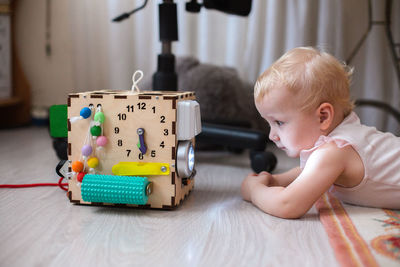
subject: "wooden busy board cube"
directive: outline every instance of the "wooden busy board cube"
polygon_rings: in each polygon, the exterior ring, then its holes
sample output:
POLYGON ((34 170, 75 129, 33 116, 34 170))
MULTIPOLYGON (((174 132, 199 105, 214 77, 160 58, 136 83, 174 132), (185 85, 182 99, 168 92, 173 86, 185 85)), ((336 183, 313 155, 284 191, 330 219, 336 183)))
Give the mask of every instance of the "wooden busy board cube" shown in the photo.
POLYGON ((195 172, 194 165, 194 145, 195 137, 201 130, 200 113, 199 106, 195 99, 195 92, 169 92, 153 91, 139 92, 104 90, 70 94, 68 100, 68 157, 70 164, 70 172, 68 196, 71 202, 83 204, 102 205, 120 205, 138 207, 169 209, 177 207, 193 188, 195 172))

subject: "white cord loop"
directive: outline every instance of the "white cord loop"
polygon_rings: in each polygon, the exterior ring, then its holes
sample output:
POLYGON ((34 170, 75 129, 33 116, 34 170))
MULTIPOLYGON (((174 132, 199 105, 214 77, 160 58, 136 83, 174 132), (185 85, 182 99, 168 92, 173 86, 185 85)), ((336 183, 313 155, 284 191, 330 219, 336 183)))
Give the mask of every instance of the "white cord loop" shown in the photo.
POLYGON ((133 92, 140 92, 140 90, 137 85, 139 82, 143 77, 143 72, 141 70, 137 70, 133 75, 132 78, 132 82, 133 82, 131 90, 133 92), (139 76, 136 80, 135 77, 138 73, 139 76))

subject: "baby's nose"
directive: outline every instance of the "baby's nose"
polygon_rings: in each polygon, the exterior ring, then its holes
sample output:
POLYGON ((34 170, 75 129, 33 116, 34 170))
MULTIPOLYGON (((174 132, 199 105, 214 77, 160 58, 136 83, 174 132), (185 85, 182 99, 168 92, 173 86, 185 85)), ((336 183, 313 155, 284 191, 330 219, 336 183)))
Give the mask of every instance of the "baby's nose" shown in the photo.
POLYGON ((275 132, 271 130, 269 135, 269 139, 272 141, 277 142, 275 141, 279 141, 279 137, 275 132))

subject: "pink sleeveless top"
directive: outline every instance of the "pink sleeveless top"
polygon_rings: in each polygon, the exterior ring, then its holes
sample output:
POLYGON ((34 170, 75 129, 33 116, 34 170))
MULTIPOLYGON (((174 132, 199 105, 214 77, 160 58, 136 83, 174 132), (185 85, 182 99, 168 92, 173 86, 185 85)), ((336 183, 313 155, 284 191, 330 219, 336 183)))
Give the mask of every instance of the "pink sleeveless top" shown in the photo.
POLYGON ((357 115, 353 112, 327 136, 320 136, 312 149, 300 151, 300 167, 303 169, 311 153, 327 142, 335 142, 339 148, 350 145, 354 148, 359 155, 364 165, 365 175, 360 184, 354 187, 348 188, 334 185, 329 189, 334 195, 343 201, 349 203, 364 206, 387 208, 396 209, 400 209, 400 137, 397 137, 390 133, 384 133, 377 130, 373 127, 369 127, 361 124, 357 115))

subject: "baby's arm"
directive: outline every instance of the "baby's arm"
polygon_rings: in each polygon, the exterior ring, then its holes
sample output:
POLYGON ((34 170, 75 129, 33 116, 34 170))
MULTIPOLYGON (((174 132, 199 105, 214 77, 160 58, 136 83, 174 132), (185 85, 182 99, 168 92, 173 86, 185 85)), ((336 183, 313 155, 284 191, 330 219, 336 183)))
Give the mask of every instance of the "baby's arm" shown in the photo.
POLYGON ((270 181, 269 186, 280 186, 285 187, 289 185, 291 183, 300 175, 301 171, 300 167, 296 167, 286 172, 279 174, 273 174, 270 181))
POLYGON ((291 183, 298 177, 301 172, 300 167, 296 167, 286 172, 281 174, 273 174, 273 175, 269 173, 264 171, 258 174, 254 173, 249 174, 244 180, 241 187, 241 192, 243 199, 247 201, 251 201, 250 188, 252 185, 263 184, 266 186, 277 186, 286 187, 291 183))
POLYGON ((334 143, 329 143, 322 146, 311 154, 304 169, 296 179, 286 187, 278 186, 268 186, 271 177, 263 180, 259 179, 255 179, 247 185, 250 201, 256 206, 266 213, 283 218, 298 218, 305 214, 312 206, 330 187, 344 170, 346 158, 344 154, 346 150, 338 148, 334 143))

